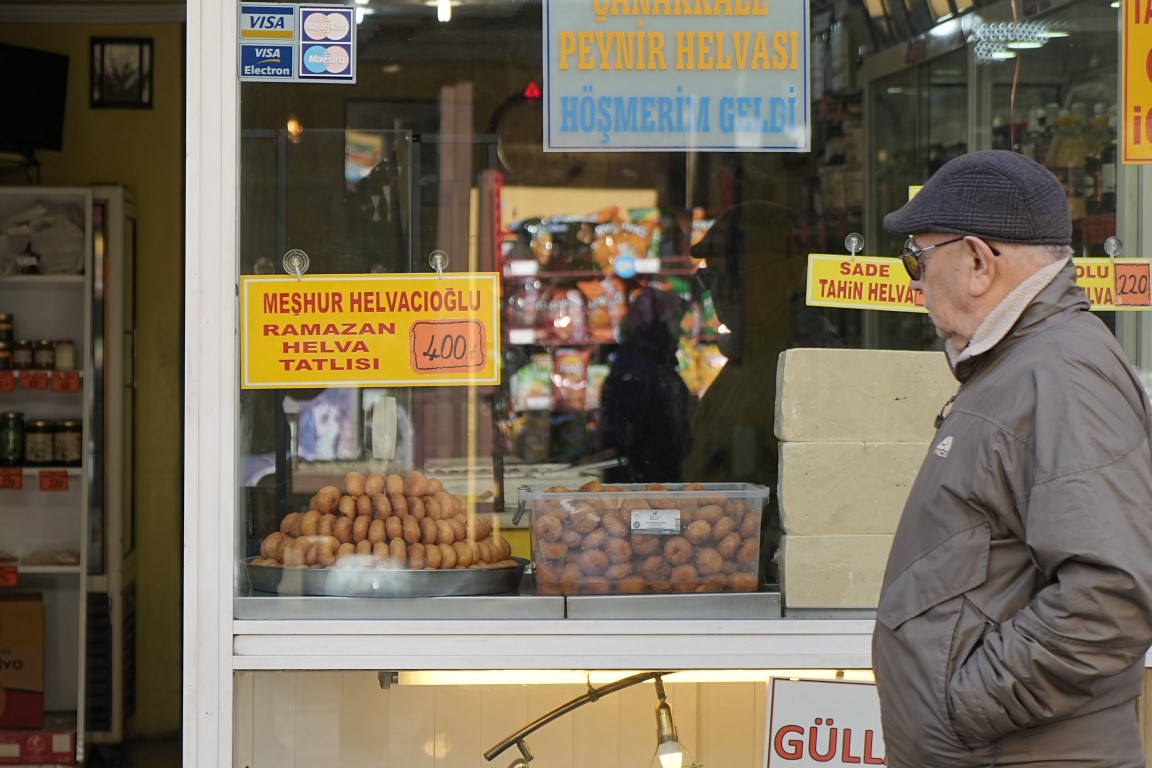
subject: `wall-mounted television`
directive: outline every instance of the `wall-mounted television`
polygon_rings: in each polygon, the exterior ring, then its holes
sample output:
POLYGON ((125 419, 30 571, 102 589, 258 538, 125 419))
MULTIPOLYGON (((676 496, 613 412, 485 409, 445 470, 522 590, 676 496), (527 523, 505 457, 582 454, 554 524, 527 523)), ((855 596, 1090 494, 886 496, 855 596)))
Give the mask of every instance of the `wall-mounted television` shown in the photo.
POLYGON ((38 150, 58 151, 62 150, 69 57, 65 55, 0 43, 0 72, 4 72, 4 103, 0 110, 0 152, 13 152, 30 157, 38 150))

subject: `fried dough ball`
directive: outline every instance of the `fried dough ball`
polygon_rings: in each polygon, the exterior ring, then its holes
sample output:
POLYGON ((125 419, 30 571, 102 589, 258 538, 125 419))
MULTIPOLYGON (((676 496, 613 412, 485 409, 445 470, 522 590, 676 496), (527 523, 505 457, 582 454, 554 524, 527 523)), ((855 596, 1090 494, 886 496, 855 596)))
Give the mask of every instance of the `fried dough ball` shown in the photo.
POLYGON ((442 544, 451 545, 455 540, 455 534, 453 529, 449 522, 445 520, 436 521, 437 531, 437 543, 442 544))
POLYGON ((372 520, 367 517, 357 517, 353 520, 352 533, 352 538, 356 543, 367 539, 369 527, 372 520))
POLYGON ((442 481, 434 477, 428 477, 427 482, 428 484, 426 494, 431 496, 443 491, 444 487, 442 481))
POLYGON ((437 522, 430 518, 426 517, 419 522, 421 529, 421 542, 426 545, 431 544, 436 544, 438 536, 437 522))
POLYGON ((477 543, 478 557, 479 561, 483 563, 493 563, 497 559, 493 557, 492 544, 487 540, 482 540, 477 543))
POLYGON ((456 540, 463 540, 467 538, 467 531, 466 526, 463 520, 457 517, 454 517, 447 521, 453 531, 456 540))
POLYGON ((579 547, 583 539, 583 535, 579 531, 571 530, 565 530, 561 540, 565 544, 570 547, 575 548, 579 547))
POLYGON ((626 539, 618 538, 608 538, 604 543, 604 550, 610 561, 615 564, 624 563, 631 560, 633 553, 633 547, 626 539))
POLYGON ((577 563, 582 571, 589 576, 597 576, 601 575, 608 569, 610 562, 607 555, 602 550, 588 550, 581 553, 577 558, 577 563))
POLYGON ((347 473, 344 479, 344 483, 345 491, 348 495, 357 496, 363 495, 365 491, 366 478, 363 474, 357 471, 352 471, 347 473))
POLYGON ((743 539, 755 538, 759 533, 759 526, 760 522, 757 514, 746 514, 740 522, 738 531, 743 539))
POLYGON ((388 517, 384 521, 387 539, 390 541, 403 536, 403 518, 393 517, 388 517))
POLYGON ((336 515, 330 513, 322 516, 320 519, 317 532, 321 535, 331 536, 333 533, 335 524, 338 519, 336 515))
POLYGON ((731 589, 738 592, 753 592, 758 590, 758 580, 756 575, 751 573, 733 573, 729 578, 728 582, 731 589))
POLYGON ((675 536, 668 539, 665 543, 663 549, 664 556, 668 562, 673 566, 679 566, 687 563, 692 559, 693 548, 691 543, 683 537, 679 536, 675 536))
POLYGON ((585 550, 590 550, 602 548, 607 538, 607 532, 602 528, 597 528, 582 538, 581 547, 585 550))
POLYGON ((402 538, 409 544, 414 544, 422 541, 422 531, 420 523, 414 516, 408 516, 402 519, 402 538))
POLYGON ((438 545, 433 543, 426 543, 424 547, 424 551, 427 569, 439 569, 442 565, 442 554, 438 545))
POLYGON ((385 521, 378 519, 372 519, 369 525, 367 535, 368 540, 374 544, 379 542, 383 542, 387 540, 385 521))
POLYGON ((397 474, 391 474, 386 476, 385 481, 385 493, 390 497, 396 495, 403 495, 404 491, 404 478, 397 474))
POLYGON ((323 487, 315 494, 316 508, 322 514, 336 513, 339 501, 342 495, 340 490, 336 486, 329 485, 323 487))
POLYGON ((578 587, 578 591, 585 594, 611 594, 614 590, 614 586, 612 582, 603 576, 587 576, 578 587))
POLYGON ((392 511, 391 504, 386 494, 379 492, 371 496, 373 507, 373 512, 374 516, 380 519, 385 519, 392 515, 392 511))
POLYGON ((697 519, 688 525, 683 532, 683 537, 692 544, 701 544, 710 539, 712 534, 712 526, 708 521, 701 519, 697 519))
POLYGON ((406 496, 413 496, 417 497, 426 495, 428 492, 428 480, 420 471, 412 470, 405 479, 404 484, 404 491, 406 496))
POLYGON ((348 517, 355 517, 357 514, 357 504, 356 497, 345 495, 339 498, 338 505, 339 514, 348 517))
POLYGON ((743 542, 736 554, 736 562, 740 570, 754 570, 758 563, 759 546, 757 540, 750 539, 743 542))
POLYGON ((333 535, 342 543, 352 543, 352 535, 353 519, 348 517, 338 517, 333 527, 333 535))
POLYGON ((585 578, 584 572, 576 563, 570 562, 565 564, 560 573, 559 580, 563 591, 568 594, 572 594, 576 592, 585 578))
POLYGON ((299 526, 298 520, 302 515, 302 513, 296 512, 291 512, 282 517, 279 528, 279 532, 286 536, 291 536, 292 534, 293 526, 299 526))
POLYGON ((697 550, 695 556, 695 566, 697 571, 700 576, 709 576, 721 573, 723 558, 716 549, 708 547, 704 547, 697 550))
POLYGON ((260 551, 260 557, 280 560, 286 539, 283 533, 279 532, 274 532, 265 537, 261 544, 260 551))
POLYGON ((602 525, 608 536, 613 537, 620 538, 628 536, 630 530, 628 525, 621 517, 619 513, 613 512, 607 512, 602 515, 602 525))
POLYGON ((597 492, 602 490, 602 485, 600 481, 593 479, 580 486, 578 490, 581 492, 597 492))
POLYGON ((457 560, 456 567, 465 568, 470 566, 473 561, 473 556, 471 548, 466 541, 456 541, 452 546, 455 551, 457 560))
POLYGON ((371 517, 374 513, 374 507, 372 497, 367 495, 362 495, 357 497, 356 502, 356 514, 359 516, 366 516, 371 517))
POLYGON ((631 543, 634 553, 639 556, 646 556, 651 555, 659 549, 660 545, 660 539, 655 536, 644 534, 635 534, 631 536, 631 543))
POLYGON ((337 567, 345 567, 353 564, 355 556, 355 545, 350 542, 340 543, 336 553, 336 563, 337 567))
POLYGON ((733 518, 725 516, 713 523, 710 537, 712 541, 717 542, 723 540, 726 536, 735 531, 737 526, 736 522, 733 518))
POLYGON ((405 567, 408 561, 407 544, 403 538, 392 539, 388 544, 390 555, 390 561, 398 567, 405 567))
POLYGON ((705 520, 711 525, 715 523, 724 516, 724 511, 723 507, 713 504, 708 504, 698 508, 696 515, 696 520, 705 520))
POLYGON ((723 559, 728 560, 733 558, 739 547, 742 541, 738 533, 730 533, 717 543, 716 548, 723 559))
POLYGON ((410 543, 407 548, 408 554, 408 567, 415 570, 421 570, 426 567, 425 548, 423 544, 419 543, 410 543))
POLYGON ((585 505, 571 516, 571 528, 581 534, 587 534, 599 527, 602 519, 601 514, 593 509, 589 508, 585 505))
POLYGON ((700 577, 696 568, 692 565, 687 564, 680 565, 672 569, 670 579, 674 590, 678 592, 694 592, 700 581, 700 577))
POLYGON ((618 581, 630 576, 633 574, 633 564, 629 561, 612 564, 608 567, 603 574, 605 578, 614 581, 618 581))
POLYGON ((558 561, 562 560, 567 556, 568 550, 568 546, 562 542, 541 542, 538 546, 538 554, 541 559, 553 561, 558 561))
POLYGON ((407 499, 402 493, 400 494, 388 494, 389 502, 392 508, 392 514, 397 517, 405 517, 408 513, 407 499))
MULTIPOLYGON (((355 542, 355 548, 356 554, 361 557, 370 558, 373 553, 373 549, 374 545, 366 539, 355 542)), ((385 546, 382 542, 379 546, 385 546)))
POLYGON ((728 585, 728 577, 723 574, 713 574, 703 578, 702 582, 698 586, 696 591, 709 593, 720 592, 724 591, 728 585))
POLYGON ((641 565, 641 574, 651 583, 667 580, 671 571, 671 567, 667 560, 661 555, 651 555, 644 560, 641 565))
POLYGON ((386 485, 386 476, 380 472, 372 472, 365 478, 363 495, 373 496, 377 494, 384 493, 386 485))
POLYGON ((617 592, 631 594, 637 594, 645 592, 648 587, 648 582, 643 576, 636 574, 625 577, 619 580, 616 585, 617 592))
POLYGON ((319 523, 322 516, 320 512, 316 510, 308 510, 300 519, 300 535, 305 536, 311 536, 318 534, 319 523))
POLYGON ((457 557, 456 552, 452 545, 444 543, 439 543, 438 546, 442 556, 442 568, 448 570, 455 568, 457 564, 457 557))

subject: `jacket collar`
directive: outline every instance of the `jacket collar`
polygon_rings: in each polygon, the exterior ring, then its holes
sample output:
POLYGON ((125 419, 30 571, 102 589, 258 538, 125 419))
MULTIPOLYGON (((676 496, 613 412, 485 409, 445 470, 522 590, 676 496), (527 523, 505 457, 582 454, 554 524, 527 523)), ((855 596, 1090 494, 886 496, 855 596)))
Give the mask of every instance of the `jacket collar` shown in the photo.
POLYGON ((977 362, 1003 342, 1026 335, 1037 325, 1051 316, 1075 309, 1086 312, 1091 306, 1082 288, 1076 284, 1074 263, 1070 257, 1041 269, 1018 286, 993 309, 976 330, 968 345, 958 352, 946 341, 945 352, 955 377, 962 382, 969 378, 977 362))

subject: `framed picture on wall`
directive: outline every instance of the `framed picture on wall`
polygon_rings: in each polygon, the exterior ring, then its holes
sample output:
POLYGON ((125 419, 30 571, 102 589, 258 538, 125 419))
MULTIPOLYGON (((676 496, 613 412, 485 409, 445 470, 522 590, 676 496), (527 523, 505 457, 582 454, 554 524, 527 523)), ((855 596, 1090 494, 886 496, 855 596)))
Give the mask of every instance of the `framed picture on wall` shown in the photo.
POLYGON ((152 105, 153 68, 152 63, 152 38, 91 38, 91 78, 90 105, 94 108, 150 109, 152 105))

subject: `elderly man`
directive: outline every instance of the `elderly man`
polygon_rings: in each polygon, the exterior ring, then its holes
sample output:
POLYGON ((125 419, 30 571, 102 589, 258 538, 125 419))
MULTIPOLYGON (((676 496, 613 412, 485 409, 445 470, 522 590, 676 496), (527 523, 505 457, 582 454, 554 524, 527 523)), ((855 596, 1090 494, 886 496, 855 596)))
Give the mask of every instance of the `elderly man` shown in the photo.
POLYGON ((910 237, 902 255, 914 289, 920 291, 960 388, 937 419, 937 432, 911 491, 888 559, 872 647, 889 762, 893 768, 1044 766, 1139 768, 1145 766, 1134 701, 1142 692, 1145 653, 1152 641, 1152 422, 1147 394, 1116 340, 1092 313, 1071 261, 1072 226, 1062 185, 1045 169, 1022 155, 986 150, 957 158, 944 165, 911 201, 883 219, 886 230, 910 237))

